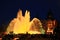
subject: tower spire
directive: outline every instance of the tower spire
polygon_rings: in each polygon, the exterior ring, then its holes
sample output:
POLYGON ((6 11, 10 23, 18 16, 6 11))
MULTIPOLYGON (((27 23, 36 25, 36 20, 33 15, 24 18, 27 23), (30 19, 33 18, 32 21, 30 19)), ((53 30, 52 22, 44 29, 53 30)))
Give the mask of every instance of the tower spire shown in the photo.
POLYGON ((54 16, 51 9, 49 9, 47 16, 47 20, 50 20, 48 19, 53 20, 54 18, 54 16))

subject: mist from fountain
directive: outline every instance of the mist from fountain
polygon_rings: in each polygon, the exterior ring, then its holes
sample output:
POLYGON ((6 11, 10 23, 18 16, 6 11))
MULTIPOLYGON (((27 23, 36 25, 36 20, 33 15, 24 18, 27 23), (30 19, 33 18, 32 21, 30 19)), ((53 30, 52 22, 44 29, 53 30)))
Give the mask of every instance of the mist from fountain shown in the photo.
POLYGON ((29 34, 41 34, 40 29, 41 27, 42 29, 42 24, 40 20, 36 18, 32 18, 34 19, 31 21, 30 20, 30 11, 28 11, 26 10, 24 17, 22 14, 22 10, 19 10, 17 14, 17 17, 12 20, 9 25, 6 32, 7 32, 8 35, 11 31, 12 32, 16 34, 23 34, 21 33, 26 34, 27 31, 29 34))

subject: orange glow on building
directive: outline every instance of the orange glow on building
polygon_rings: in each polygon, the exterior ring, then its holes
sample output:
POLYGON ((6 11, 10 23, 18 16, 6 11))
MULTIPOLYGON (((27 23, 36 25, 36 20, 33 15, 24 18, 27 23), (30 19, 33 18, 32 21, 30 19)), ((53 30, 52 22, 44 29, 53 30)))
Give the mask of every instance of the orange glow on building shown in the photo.
POLYGON ((51 21, 53 20, 48 20, 47 23, 47 32, 51 32, 53 35, 53 31, 56 26, 56 20, 51 21))

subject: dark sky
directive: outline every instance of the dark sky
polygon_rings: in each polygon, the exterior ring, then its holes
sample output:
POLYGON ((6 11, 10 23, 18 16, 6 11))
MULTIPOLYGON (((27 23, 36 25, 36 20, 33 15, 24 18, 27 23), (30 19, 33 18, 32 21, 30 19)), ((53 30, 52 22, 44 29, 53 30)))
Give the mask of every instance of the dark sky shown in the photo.
POLYGON ((31 14, 31 19, 35 17, 37 17, 41 19, 45 19, 47 14, 49 10, 50 9, 51 9, 54 16, 57 20, 60 20, 60 0, 0 0, 0 25, 5 22, 6 24, 8 22, 15 17, 16 17, 16 15, 19 9, 22 9, 23 13, 24 16, 24 12, 27 10, 29 10, 31 14))

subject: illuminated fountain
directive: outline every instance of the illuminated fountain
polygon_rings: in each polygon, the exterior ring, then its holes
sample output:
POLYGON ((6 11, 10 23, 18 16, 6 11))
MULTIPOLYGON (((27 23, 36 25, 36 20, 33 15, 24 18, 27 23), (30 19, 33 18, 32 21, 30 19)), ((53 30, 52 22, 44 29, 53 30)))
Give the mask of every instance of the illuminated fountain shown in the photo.
POLYGON ((30 23, 30 27, 28 31, 29 34, 41 34, 41 30, 40 30, 42 26, 41 21, 39 20, 40 19, 34 18, 33 19, 30 23))
POLYGON ((26 10, 24 17, 22 14, 22 10, 19 10, 17 14, 17 17, 12 20, 9 25, 7 29, 7 33, 8 35, 11 31, 12 32, 16 34, 23 34, 21 33, 26 34, 28 32, 30 34, 41 34, 40 30, 42 27, 41 21, 39 19, 35 18, 32 19, 34 20, 30 21, 30 12, 26 10))

